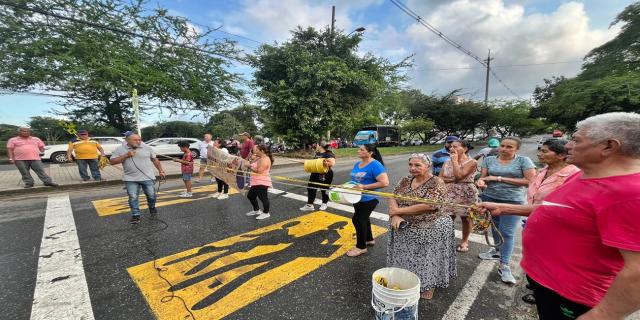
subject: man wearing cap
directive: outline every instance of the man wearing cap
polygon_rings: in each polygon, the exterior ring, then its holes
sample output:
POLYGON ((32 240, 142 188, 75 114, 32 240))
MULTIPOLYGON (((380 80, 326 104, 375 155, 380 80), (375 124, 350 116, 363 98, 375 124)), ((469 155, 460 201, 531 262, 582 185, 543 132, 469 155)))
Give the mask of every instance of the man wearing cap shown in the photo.
POLYGON ((437 151, 432 154, 432 163, 433 173, 435 176, 439 176, 440 171, 443 165, 446 161, 450 160, 450 152, 449 150, 452 142, 460 140, 455 136, 447 136, 445 140, 445 144, 443 148, 437 151))
POLYGON ((251 150, 252 150, 255 144, 253 140, 251 138, 250 134, 246 132, 244 132, 239 136, 241 136, 241 140, 242 144, 240 151, 240 155, 242 159, 248 160, 251 154, 251 150))
POLYGON ((15 164, 22 176, 22 179, 24 183, 24 188, 32 188, 34 185, 34 180, 29 171, 33 170, 44 184, 46 186, 58 186, 44 171, 40 155, 44 150, 45 145, 39 138, 31 136, 31 129, 24 127, 18 129, 19 135, 8 140, 7 145, 7 149, 10 163, 15 164))
POLYGON ((99 166, 99 155, 105 156, 104 150, 98 142, 91 139, 87 130, 79 130, 77 134, 78 139, 69 143, 67 153, 67 158, 71 161, 75 160, 77 164, 79 172, 83 182, 89 182, 90 178, 87 172, 87 166, 89 166, 91 173, 91 175, 95 181, 102 181, 99 166))
POLYGON ((494 138, 490 138, 488 141, 488 147, 482 149, 478 152, 474 158, 475 160, 479 160, 481 158, 489 156, 494 156, 498 154, 498 149, 500 145, 500 141, 498 139, 494 138))

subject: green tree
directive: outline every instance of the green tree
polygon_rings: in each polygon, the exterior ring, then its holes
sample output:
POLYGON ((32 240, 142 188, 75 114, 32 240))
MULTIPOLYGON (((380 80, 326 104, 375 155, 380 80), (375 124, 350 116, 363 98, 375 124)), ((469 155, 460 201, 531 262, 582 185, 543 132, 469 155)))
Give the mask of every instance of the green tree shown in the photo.
POLYGON ((132 89, 137 88, 141 103, 142 112, 164 108, 173 113, 191 110, 212 113, 241 99, 243 94, 238 85, 242 78, 228 70, 231 61, 226 57, 236 57, 239 53, 234 43, 226 40, 212 40, 208 36, 212 29, 197 33, 184 18, 171 16, 165 8, 145 12, 143 0, 126 1, 122 0, 35 0, 31 1, 13 1, 13 4, 0 6, 0 54, 3 58, 0 68, 0 89, 19 91, 34 89, 63 92, 66 97, 59 102, 63 107, 59 113, 80 121, 92 121, 112 126, 120 130, 132 129, 132 89), (97 27, 74 21, 53 17, 50 13, 108 27, 97 27))
POLYGON ((160 122, 152 126, 143 128, 141 133, 145 140, 148 140, 160 137, 181 137, 196 138, 200 139, 204 133, 204 128, 202 124, 184 121, 168 121, 166 122, 160 122))
POLYGON ((206 129, 212 133, 214 137, 229 138, 243 132, 247 132, 253 135, 263 133, 258 129, 258 125, 262 125, 262 112, 258 106, 254 105, 245 104, 229 110, 223 110, 213 115, 205 126, 206 129))
POLYGON ((402 80, 397 71, 399 67, 408 65, 406 60, 398 64, 391 64, 387 60, 368 54, 363 57, 359 56, 356 51, 361 39, 359 35, 347 36, 340 32, 333 33, 327 29, 320 31, 313 28, 303 29, 299 27, 292 31, 292 38, 281 45, 264 45, 259 48, 252 60, 258 96, 263 99, 267 125, 277 134, 285 135, 291 143, 308 144, 325 135, 327 130, 347 127, 350 118, 365 110, 368 105, 391 84, 397 83, 402 80))
POLYGON ((16 136, 18 132, 19 126, 17 126, 9 124, 0 124, 0 141, 6 141, 10 139, 12 137, 16 136))
POLYGON ((427 142, 432 135, 433 137, 433 132, 435 127, 435 123, 428 119, 423 119, 417 118, 419 119, 415 119, 409 120, 402 125, 402 131, 409 134, 410 136, 417 135, 422 141, 427 142))
POLYGON ((530 117, 531 105, 525 101, 503 101, 492 104, 491 115, 487 118, 493 128, 499 133, 501 137, 510 136, 527 136, 533 134, 544 132, 548 129, 548 125, 544 121, 530 117))
POLYGON ((42 116, 36 116, 29 118, 31 119, 28 123, 28 125, 31 129, 33 135, 43 139, 49 144, 67 140, 74 136, 68 133, 67 133, 60 123, 60 120, 52 117, 42 116))

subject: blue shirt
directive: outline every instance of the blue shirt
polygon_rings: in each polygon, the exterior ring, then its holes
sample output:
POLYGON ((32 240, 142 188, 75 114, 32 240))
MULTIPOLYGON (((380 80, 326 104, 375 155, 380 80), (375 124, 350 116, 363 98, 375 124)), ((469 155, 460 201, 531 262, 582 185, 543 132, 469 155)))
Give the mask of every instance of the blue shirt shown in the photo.
MULTIPOLYGON (((496 156, 489 156, 485 158, 482 164, 482 169, 486 168, 488 171, 488 175, 494 176, 498 176, 506 178, 515 178, 519 179, 524 178, 524 171, 536 167, 528 157, 516 155, 516 157, 509 164, 505 165, 501 164, 496 156)), ((522 186, 518 186, 502 182, 491 181, 483 193, 485 195, 498 200, 501 200, 524 203, 526 187, 522 186)))
MULTIPOLYGON (((361 161, 359 161, 355 164, 351 173, 351 181, 355 183, 364 185, 376 183, 377 182, 376 178, 381 174, 386 172, 385 167, 378 161, 374 159, 368 164, 364 167, 360 168, 361 161)), ((373 200, 379 198, 375 195, 363 194, 360 202, 365 202, 373 200)), ((376 189, 372 191, 379 191, 379 189, 376 189)))
POLYGON ((449 150, 445 149, 447 148, 442 148, 432 154, 432 163, 433 173, 435 176, 439 176, 440 170, 441 172, 442 167, 446 161, 450 160, 450 155, 449 150))

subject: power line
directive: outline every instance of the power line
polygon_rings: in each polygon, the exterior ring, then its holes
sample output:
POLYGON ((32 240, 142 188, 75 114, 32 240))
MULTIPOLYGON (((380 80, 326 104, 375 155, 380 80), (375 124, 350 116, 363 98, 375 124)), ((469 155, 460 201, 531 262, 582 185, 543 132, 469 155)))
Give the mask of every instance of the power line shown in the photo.
POLYGON ((450 38, 427 22, 414 11, 399 1, 397 0, 390 0, 392 4, 393 4, 408 15, 414 19, 423 26, 433 33, 458 50, 475 60, 490 71, 494 78, 512 94, 520 99, 522 99, 508 86, 497 75, 488 65, 489 61, 488 60, 484 60, 472 53, 472 52, 450 38))
POLYGON ((221 57, 239 62, 243 64, 248 64, 248 61, 240 58, 230 56, 209 50, 195 47, 168 40, 163 40, 156 37, 146 35, 130 31, 101 24, 79 19, 68 17, 51 12, 49 12, 36 8, 32 8, 18 4, 0 1, 0 5, 10 6, 14 8, 32 12, 47 16, 54 17, 59 19, 73 22, 90 26, 96 28, 110 31, 122 34, 141 38, 167 45, 166 44, 182 48, 196 51, 212 55, 221 57))
MULTIPOLYGON (((582 60, 575 60, 571 61, 565 61, 553 62, 537 63, 521 64, 499 65, 491 66, 491 68, 505 68, 524 67, 528 67, 546 65, 570 64, 573 63, 582 63, 582 60)), ((403 70, 406 71, 436 71, 457 70, 463 70, 482 69, 486 69, 483 67, 452 67, 450 68, 436 68, 414 69, 403 70)))

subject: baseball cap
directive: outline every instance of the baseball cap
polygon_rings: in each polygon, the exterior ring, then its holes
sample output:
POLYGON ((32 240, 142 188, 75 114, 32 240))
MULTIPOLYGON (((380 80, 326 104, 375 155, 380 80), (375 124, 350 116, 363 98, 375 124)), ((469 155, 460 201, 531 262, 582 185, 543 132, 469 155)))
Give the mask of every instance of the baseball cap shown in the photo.
POLYGON ((488 140, 488 146, 494 148, 499 147, 500 143, 498 139, 492 138, 488 140))
POLYGON ((449 142, 458 141, 459 139, 458 137, 454 136, 447 136, 445 140, 445 142, 449 142))

